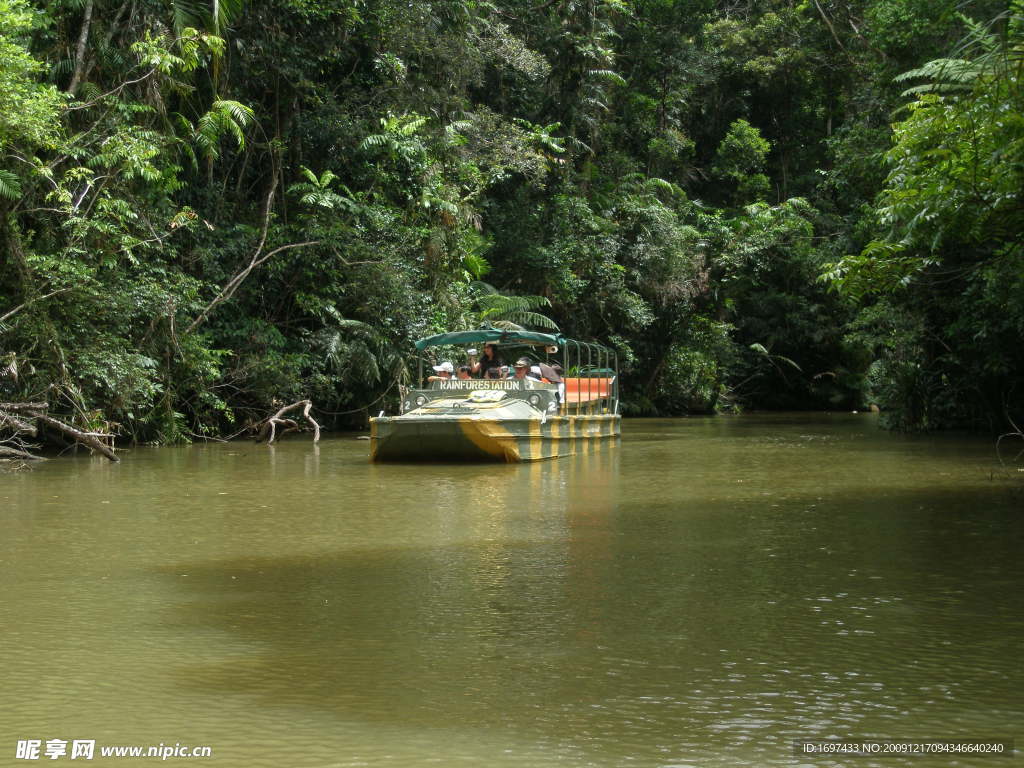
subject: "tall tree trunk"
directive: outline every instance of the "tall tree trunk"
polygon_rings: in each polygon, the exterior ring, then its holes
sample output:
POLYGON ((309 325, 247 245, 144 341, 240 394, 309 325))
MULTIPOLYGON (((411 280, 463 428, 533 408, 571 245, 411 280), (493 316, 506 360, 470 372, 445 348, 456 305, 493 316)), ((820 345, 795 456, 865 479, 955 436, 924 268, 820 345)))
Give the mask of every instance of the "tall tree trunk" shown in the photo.
POLYGON ((84 69, 86 44, 88 39, 90 29, 93 10, 93 0, 87 0, 81 29, 76 48, 74 72, 70 83, 66 91, 74 96, 81 82, 84 69))

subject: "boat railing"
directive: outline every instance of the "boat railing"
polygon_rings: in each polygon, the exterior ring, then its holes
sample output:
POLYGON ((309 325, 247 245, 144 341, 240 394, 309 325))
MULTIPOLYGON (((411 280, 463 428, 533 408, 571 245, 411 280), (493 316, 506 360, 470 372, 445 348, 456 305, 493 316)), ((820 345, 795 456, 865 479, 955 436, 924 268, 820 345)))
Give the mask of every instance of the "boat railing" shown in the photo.
MULTIPOLYGON (((537 362, 552 365, 558 361, 561 365, 561 381, 559 385, 559 415, 602 414, 618 415, 620 404, 619 364, 617 351, 596 343, 575 340, 563 336, 524 331, 512 331, 504 332, 493 329, 481 329, 474 331, 463 331, 437 335, 417 341, 416 346, 420 351, 431 346, 453 346, 491 342, 506 346, 525 346, 544 351, 543 360, 536 354, 532 355, 537 362)), ((419 357, 419 382, 423 382, 424 358, 419 357)), ((468 388, 474 386, 466 380, 462 380, 468 388)), ((475 380, 479 385, 487 380, 475 380)))
POLYGON ((563 383, 565 392, 560 411, 563 415, 584 413, 618 414, 619 406, 618 352, 602 345, 563 338, 562 350, 563 358, 563 383))

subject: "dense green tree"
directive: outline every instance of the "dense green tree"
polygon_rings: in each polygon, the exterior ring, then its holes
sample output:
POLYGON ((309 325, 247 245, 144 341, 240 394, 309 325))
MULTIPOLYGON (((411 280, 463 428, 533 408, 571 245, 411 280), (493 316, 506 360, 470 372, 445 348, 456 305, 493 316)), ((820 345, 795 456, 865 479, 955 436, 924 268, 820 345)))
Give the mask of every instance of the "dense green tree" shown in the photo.
POLYGON ((870 0, 714 3, 703 0, 503 0, 485 5, 461 0, 270 0, 193 2, 0 0, 0 344, 5 398, 42 398, 82 424, 111 426, 135 439, 169 441, 238 431, 278 401, 312 396, 327 423, 356 423, 415 368, 413 338, 488 321, 557 325, 564 332, 614 345, 626 369, 624 393, 630 413, 683 413, 737 407, 855 407, 873 398, 905 427, 991 422, 1010 405, 1023 367, 1013 339, 1021 330, 1019 4, 1009 13, 987 0, 966 8, 975 18, 999 18, 943 63, 964 29, 956 4, 870 0), (910 108, 891 119, 916 83, 910 108))
POLYGON ((1015 392, 1021 386, 1024 361, 1019 342, 1024 326, 1024 212, 1019 201, 1024 184, 1024 95, 1020 81, 1021 52, 1024 48, 1024 8, 1017 4, 989 30, 973 22, 960 58, 936 60, 903 76, 902 81, 924 80, 907 93, 915 96, 902 120, 894 126, 893 145, 885 157, 890 171, 873 211, 878 237, 870 241, 860 254, 845 257, 828 275, 845 294, 876 301, 856 327, 860 342, 878 347, 879 395, 900 426, 914 428, 979 424, 998 429, 1002 417, 1020 415, 1015 392), (894 321, 902 342, 890 343, 890 329, 876 325, 881 309, 888 307, 893 318, 909 318, 909 322, 894 321))

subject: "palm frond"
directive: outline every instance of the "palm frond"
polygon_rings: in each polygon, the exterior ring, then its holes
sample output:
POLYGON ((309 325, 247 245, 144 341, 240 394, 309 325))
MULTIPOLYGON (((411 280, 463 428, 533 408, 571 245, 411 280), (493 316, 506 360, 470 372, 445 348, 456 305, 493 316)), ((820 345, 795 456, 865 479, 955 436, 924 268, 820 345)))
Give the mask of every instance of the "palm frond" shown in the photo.
POLYGON ((559 327, 549 318, 538 313, 530 312, 511 312, 500 318, 490 318, 489 323, 496 328, 510 330, 527 330, 530 326, 549 330, 558 331, 559 327))
POLYGON ((467 271, 477 280, 478 280, 488 273, 492 268, 488 261, 481 255, 474 253, 469 253, 463 259, 463 265, 467 271))
POLYGON ((20 199, 22 192, 21 185, 19 177, 12 172, 5 170, 0 170, 0 196, 8 199, 15 200, 20 199))
POLYGON ((222 30, 230 26, 233 21, 240 17, 244 7, 244 0, 218 0, 218 9, 219 13, 218 24, 218 28, 222 30))
POLYGON ((620 75, 612 70, 604 69, 592 69, 587 72, 588 76, 604 80, 618 86, 624 87, 627 85, 627 81, 620 75))
POLYGON ((191 0, 172 0, 172 22, 176 33, 180 36, 183 30, 190 27, 197 28, 206 26, 204 22, 207 15, 205 4, 191 0))
POLYGON ((948 94, 972 90, 976 82, 984 75, 985 67, 978 62, 959 59, 937 59, 926 63, 922 67, 905 72, 895 77, 894 82, 900 83, 915 80, 924 80, 928 82, 909 88, 903 92, 904 97, 925 93, 948 94))
POLYGON ((478 308, 477 317, 478 324, 489 324, 496 328, 511 330, 525 330, 524 325, 558 331, 558 327, 551 319, 535 311, 540 308, 550 306, 550 300, 542 296, 525 296, 500 294, 493 286, 479 281, 471 283, 471 289, 475 295, 475 302, 478 308))
POLYGON ((496 294, 492 294, 479 297, 478 302, 486 314, 500 314, 533 310, 543 306, 550 306, 550 302, 546 297, 538 296, 512 296, 496 294))

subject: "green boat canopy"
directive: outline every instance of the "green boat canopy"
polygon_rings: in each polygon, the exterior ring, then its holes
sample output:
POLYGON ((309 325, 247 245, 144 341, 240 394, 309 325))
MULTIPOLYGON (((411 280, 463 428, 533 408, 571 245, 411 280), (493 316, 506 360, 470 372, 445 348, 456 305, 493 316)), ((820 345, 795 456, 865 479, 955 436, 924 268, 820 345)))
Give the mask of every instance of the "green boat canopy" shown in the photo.
POLYGON ((527 331, 508 331, 497 329, 476 329, 438 334, 420 339, 415 342, 416 349, 421 351, 428 347, 435 346, 480 343, 543 345, 562 345, 566 340, 564 336, 527 331))

